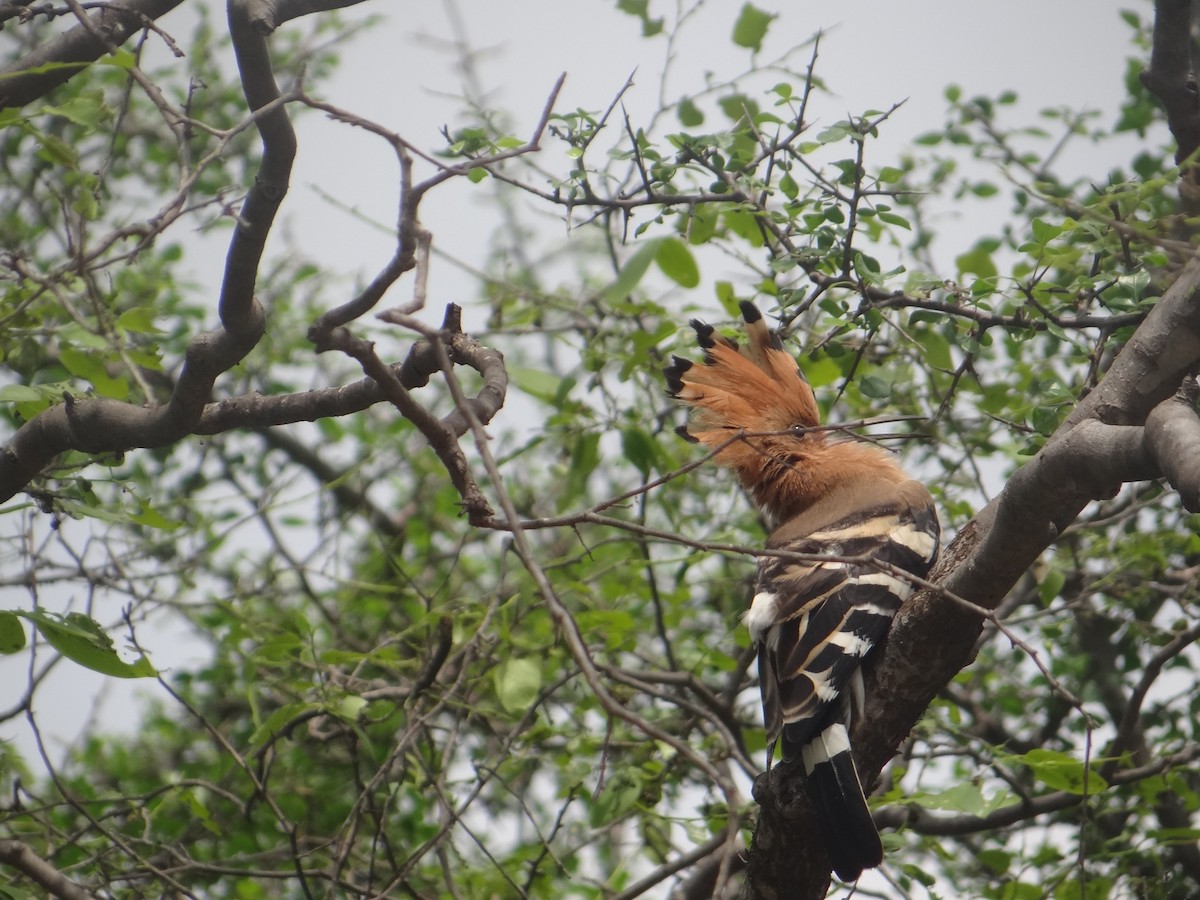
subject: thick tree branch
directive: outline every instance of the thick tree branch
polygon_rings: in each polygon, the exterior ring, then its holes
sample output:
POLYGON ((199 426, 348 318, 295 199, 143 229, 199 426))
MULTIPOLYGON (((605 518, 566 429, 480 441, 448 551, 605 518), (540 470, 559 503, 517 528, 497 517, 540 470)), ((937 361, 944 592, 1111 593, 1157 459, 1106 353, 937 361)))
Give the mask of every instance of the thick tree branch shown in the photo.
MULTIPOLYGON (((1154 29, 1150 66, 1140 74, 1141 83, 1160 100, 1166 112, 1169 127, 1177 144, 1176 161, 1182 165, 1195 157, 1200 147, 1200 94, 1192 67, 1191 0, 1156 0, 1154 29)), ((1196 163, 1192 162, 1185 167, 1182 175, 1181 196, 1192 205, 1200 200, 1200 177, 1196 163)))
POLYGON ((0 862, 10 866, 22 873, 53 896, 62 900, 96 900, 95 895, 75 884, 52 865, 35 853, 23 842, 15 840, 0 840, 0 862))
POLYGON ((1147 418, 1145 432, 1145 445, 1169 483, 1180 495, 1184 508, 1193 513, 1200 512, 1200 454, 1196 453, 1200 445, 1200 419, 1196 415, 1197 382, 1189 377, 1174 397, 1157 405, 1147 418))
POLYGON ((293 19, 314 13, 328 11, 358 5, 366 0, 249 0, 246 4, 248 21, 261 34, 268 35, 281 25, 293 19))
MULTIPOLYGON (((907 602, 896 617, 887 642, 867 676, 867 709, 851 739, 865 784, 871 785, 937 694, 971 659, 984 621, 977 609, 994 609, 1020 577, 1091 500, 1111 496, 1124 481, 1158 477, 1157 465, 1145 447, 1143 424, 1153 409, 1174 394, 1180 383, 1200 365, 1200 258, 1192 260, 1135 332, 1098 387, 1081 402, 1037 455, 1012 476, 1002 492, 965 526, 946 549, 930 579, 942 591, 922 590, 907 602), (976 610, 955 600, 964 597, 976 610)), ((773 774, 755 784, 762 810, 747 874, 747 896, 758 898, 778 897, 778 885, 788 885, 792 898, 823 898, 829 882, 829 865, 818 853, 795 854, 798 842, 810 847, 815 821, 806 799, 790 777, 773 774)))
MULTIPOLYGON (((1200 364, 1200 259, 1191 261, 1128 342, 1098 387, 1079 404, 1038 454, 1014 474, 1003 491, 964 528, 946 550, 931 580, 948 592, 987 609, 994 608, 1020 576, 1091 500, 1111 495, 1122 481, 1158 477, 1154 461, 1138 446, 1140 430, 1112 426, 1142 425, 1156 405, 1173 395, 1180 382, 1200 364)), ((856 745, 862 747, 866 772, 877 773, 941 687, 969 661, 981 622, 975 614, 932 591, 915 594, 898 616, 876 671, 863 733, 856 745)))
POLYGON ((43 96, 85 69, 115 46, 119 46, 140 29, 178 6, 184 0, 122 0, 113 3, 91 15, 88 24, 77 25, 18 60, 0 69, 0 109, 23 106, 43 96), (50 64, 53 68, 42 70, 50 64))

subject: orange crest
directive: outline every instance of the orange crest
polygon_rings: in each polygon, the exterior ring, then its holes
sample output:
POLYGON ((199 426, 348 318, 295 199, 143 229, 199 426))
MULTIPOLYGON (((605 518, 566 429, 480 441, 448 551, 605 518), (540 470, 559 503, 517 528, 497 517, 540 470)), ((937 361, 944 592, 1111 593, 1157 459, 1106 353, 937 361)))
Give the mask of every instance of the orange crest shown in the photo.
MULTIPOLYGON (((703 365, 674 356, 672 365, 664 370, 670 395, 694 409, 690 425, 680 431, 685 437, 712 446, 720 445, 740 432, 776 432, 800 426, 809 427, 819 424, 819 414, 813 391, 804 378, 794 358, 784 350, 778 336, 769 331, 758 308, 749 301, 740 304, 746 325, 748 342, 740 350, 737 343, 715 332, 713 327, 697 320, 690 321, 700 345, 707 353, 703 365)), ((733 460, 721 459, 728 465, 733 460)))

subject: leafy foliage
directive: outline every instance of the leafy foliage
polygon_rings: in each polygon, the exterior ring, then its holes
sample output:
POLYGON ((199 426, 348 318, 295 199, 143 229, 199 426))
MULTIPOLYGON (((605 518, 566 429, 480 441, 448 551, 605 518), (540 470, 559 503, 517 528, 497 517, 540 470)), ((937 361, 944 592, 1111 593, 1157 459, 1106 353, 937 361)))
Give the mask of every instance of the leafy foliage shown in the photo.
MULTIPOLYGON (((308 424, 257 426, 118 455, 65 454, 9 508, 8 557, 28 586, 27 603, 0 613, 0 653, 30 654, 24 621, 40 631, 26 694, 5 716, 53 716, 32 701, 54 654, 112 675, 156 678, 162 694, 131 737, 89 732, 65 762, 33 777, 9 746, 0 745, 0 830, 88 889, 135 896, 640 896, 677 880, 697 892, 734 876, 755 818, 750 786, 764 753, 747 636, 739 624, 763 527, 727 478, 676 437, 658 371, 672 353, 691 354, 690 314, 725 325, 747 298, 771 313, 835 423, 894 414, 888 433, 937 494, 947 532, 958 531, 1096 384, 1171 280, 1195 225, 1180 213, 1170 150, 1150 148, 1106 174, 1059 171, 1058 150, 1076 139, 1105 144, 1113 134, 1090 114, 1049 110, 1035 128, 1007 122, 1015 96, 973 97, 948 87, 946 121, 898 159, 876 159, 874 143, 892 111, 868 109, 812 130, 838 112, 813 66, 758 62, 773 16, 747 2, 729 21, 731 43, 749 59, 749 74, 675 99, 651 122, 615 127, 615 109, 554 111, 550 144, 534 169, 496 115, 464 116, 439 152, 522 217, 554 209, 585 226, 560 257, 481 284, 474 308, 517 390, 466 459, 504 514, 474 522, 420 430, 386 404, 308 424), (994 230, 939 264, 936 209, 974 196, 1005 207, 994 230), (175 668, 153 635, 164 619, 187 622, 210 656, 197 667, 175 668), (50 611, 38 584, 87 599, 50 611)), ((1196 638, 1197 522, 1161 484, 1141 481, 1090 507, 1007 597, 980 642, 977 660, 943 691, 885 775, 879 806, 891 819, 888 873, 906 896, 1192 897, 1200 888, 1194 820, 1200 801, 1196 638)), ((0 113, 0 246, 9 247, 0 281, 0 408, 10 429, 77 397, 163 404, 191 338, 211 324, 210 288, 187 277, 188 228, 229 229, 228 206, 253 179, 260 153, 218 28, 202 14, 183 62, 148 71, 124 48, 34 106, 0 113), (191 109, 187 124, 172 123, 132 72, 191 109), (166 152, 185 126, 191 161, 166 152)), ((315 318, 346 299, 322 262, 280 254, 259 270, 256 291, 269 313, 268 337, 218 383, 221 397, 287 396, 356 376, 345 356, 315 353, 305 338, 315 318)), ((334 51, 281 31, 272 48, 277 69, 327 75, 334 51)), ((1117 129, 1150 133, 1162 115, 1135 77, 1117 129)), ((622 2, 645 36, 686 40, 686 17, 652 16, 652 3, 622 2)), ((495 259, 528 260, 525 228, 495 235, 495 259)), ((451 383, 423 388, 422 400, 441 413, 455 405, 451 383)), ((32 881, 15 870, 0 893, 33 897, 32 881)), ((1135 53, 1145 56, 1146 24, 1129 13, 1135 53)), ((378 342, 398 343, 397 330, 361 325, 378 342)), ((310 36, 333 34, 336 21, 321 13, 310 36)))

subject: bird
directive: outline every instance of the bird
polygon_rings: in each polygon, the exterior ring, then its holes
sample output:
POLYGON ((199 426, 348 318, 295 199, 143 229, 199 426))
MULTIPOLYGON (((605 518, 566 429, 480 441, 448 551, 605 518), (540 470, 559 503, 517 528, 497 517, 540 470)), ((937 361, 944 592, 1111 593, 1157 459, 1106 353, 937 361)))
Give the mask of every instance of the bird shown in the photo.
POLYGON ((675 355, 664 373, 669 395, 692 409, 688 424, 678 429, 680 435, 715 452, 715 462, 732 470, 764 518, 770 533, 758 562, 754 592, 743 620, 755 645, 770 771, 778 742, 784 764, 802 765, 832 869, 843 882, 855 882, 864 870, 882 864, 883 850, 852 755, 848 731, 865 706, 862 666, 885 638, 897 609, 916 589, 909 575, 923 578, 933 566, 939 550, 940 525, 929 489, 908 475, 886 449, 861 441, 833 436, 821 426, 817 401, 797 362, 768 327, 758 307, 747 301, 740 304, 747 340, 742 346, 699 319, 689 321, 704 356, 702 364, 675 355))

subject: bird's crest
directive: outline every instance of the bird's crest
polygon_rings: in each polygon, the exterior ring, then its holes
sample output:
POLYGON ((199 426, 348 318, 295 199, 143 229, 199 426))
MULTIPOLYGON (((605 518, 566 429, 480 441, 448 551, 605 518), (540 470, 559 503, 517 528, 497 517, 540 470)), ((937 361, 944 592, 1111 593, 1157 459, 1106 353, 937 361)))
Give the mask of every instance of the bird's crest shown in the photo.
MULTIPOLYGON (((701 365, 679 357, 673 357, 673 364, 664 370, 670 395, 693 408, 691 423, 679 432, 689 439, 710 446, 719 446, 740 432, 777 432, 800 426, 811 427, 819 424, 819 412, 812 389, 805 380, 795 360, 783 347, 779 337, 768 329, 761 313, 753 303, 743 301, 740 306, 746 324, 747 340, 744 346, 717 333, 712 326, 695 319, 690 321, 706 359, 701 365)), ((718 460, 728 465, 737 465, 733 454, 722 453, 718 460)))

